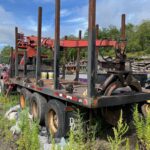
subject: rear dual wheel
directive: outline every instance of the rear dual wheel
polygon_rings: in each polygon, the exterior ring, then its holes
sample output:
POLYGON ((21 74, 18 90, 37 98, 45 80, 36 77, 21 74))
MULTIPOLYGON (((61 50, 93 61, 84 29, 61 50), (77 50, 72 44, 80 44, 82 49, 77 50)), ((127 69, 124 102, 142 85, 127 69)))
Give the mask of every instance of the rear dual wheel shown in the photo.
MULTIPOLYGON (((117 107, 116 108, 114 107, 104 107, 106 108, 102 108, 102 115, 107 123, 112 124, 110 125, 116 126, 120 116, 121 108, 117 107)), ((116 89, 120 87, 121 87, 121 83, 119 82, 115 82, 111 84, 110 83, 110 87, 109 85, 104 94, 104 95, 109 96, 111 96, 116 89)))
POLYGON ((144 117, 150 116, 150 104, 148 103, 144 104, 141 106, 142 113, 144 117))
POLYGON ((44 119, 45 117, 45 109, 47 104, 47 100, 41 95, 37 93, 33 93, 31 96, 30 101, 30 112, 33 116, 34 121, 35 120, 38 120, 40 125, 44 125, 45 121, 44 119))
POLYGON ((29 107, 30 103, 31 92, 28 90, 24 88, 22 88, 20 92, 20 105, 21 109, 26 109, 24 108, 29 107))
MULTIPOLYGON (((122 110, 123 112, 123 119, 125 119, 127 121, 131 121, 131 117, 133 116, 129 115, 128 114, 132 112, 131 107, 133 105, 128 105, 123 107, 119 106, 109 107, 102 108, 102 116, 104 117, 105 121, 111 125, 116 126, 119 120, 121 113, 122 110)), ((117 94, 115 92, 115 91, 120 88, 122 88, 122 84, 118 81, 111 83, 106 90, 104 94, 104 95, 109 96, 117 94)))
POLYGON ((31 96, 30 100, 30 111, 33 116, 33 119, 38 120, 39 120, 40 125, 44 125, 45 123, 48 133, 49 137, 58 138, 64 137, 66 134, 69 128, 69 117, 66 116, 66 112, 65 110, 66 106, 61 102, 57 100, 53 99, 51 99, 47 104, 47 100, 41 95, 37 93, 33 93, 31 96))
POLYGON ((55 99, 51 100, 50 100, 47 105, 46 110, 45 117, 45 121, 46 127, 49 133, 49 135, 55 138, 60 138, 65 136, 67 131, 66 130, 67 125, 66 122, 66 118, 65 105, 61 102, 57 100, 53 100, 55 99))

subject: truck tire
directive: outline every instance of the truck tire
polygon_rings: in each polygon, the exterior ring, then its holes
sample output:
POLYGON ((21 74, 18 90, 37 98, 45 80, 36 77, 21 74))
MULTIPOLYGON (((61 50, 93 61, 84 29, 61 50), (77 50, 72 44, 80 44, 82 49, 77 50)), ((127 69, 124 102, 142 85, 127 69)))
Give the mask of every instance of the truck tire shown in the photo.
POLYGON ((3 80, 1 78, 0 83, 0 94, 5 95, 7 93, 7 89, 6 85, 5 85, 3 80))
POLYGON ((39 124, 42 125, 44 125, 45 121, 44 123, 45 115, 45 109, 47 102, 47 100, 41 95, 37 93, 33 93, 31 96, 30 101, 30 112, 33 116, 34 121, 35 120, 39 120, 39 124))
POLYGON ((60 102, 57 100, 54 99, 49 101, 46 107, 45 119, 45 123, 49 136, 54 138, 58 138, 65 137, 66 135, 66 118, 65 105, 61 102, 60 102))
POLYGON ((22 88, 20 92, 20 105, 21 109, 25 109, 23 108, 29 107, 30 103, 31 92, 28 90, 24 88, 22 88))
POLYGON ((144 117, 148 117, 150 113, 150 104, 148 103, 146 103, 142 105, 141 108, 142 113, 144 117))
MULTIPOLYGON (((132 115, 128 115, 128 114, 132 114, 132 104, 127 104, 129 105, 122 106, 118 106, 108 107, 102 108, 102 115, 107 123, 111 124, 109 125, 117 126, 120 116, 121 112, 122 109, 123 112, 123 116, 122 116, 124 120, 128 123, 131 122, 132 118, 132 115)), ((105 91, 104 95, 109 96, 116 94, 114 93, 113 93, 116 89, 121 88, 122 88, 122 86, 121 82, 117 81, 116 81, 112 83, 107 87, 107 89, 105 91)))

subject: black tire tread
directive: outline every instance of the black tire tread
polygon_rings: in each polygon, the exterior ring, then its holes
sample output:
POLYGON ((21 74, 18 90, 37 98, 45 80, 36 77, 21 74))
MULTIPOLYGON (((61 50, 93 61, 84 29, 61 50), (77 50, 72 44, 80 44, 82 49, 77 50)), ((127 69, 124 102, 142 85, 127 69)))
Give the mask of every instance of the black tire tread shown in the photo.
POLYGON ((30 98, 32 93, 28 90, 26 88, 22 88, 20 92, 20 95, 23 95, 25 98, 27 108, 28 107, 30 106, 30 98))
POLYGON ((46 108, 45 119, 45 123, 48 131, 48 121, 47 117, 48 118, 47 116, 50 109, 54 109, 56 112, 58 116, 59 122, 59 126, 58 124, 59 128, 58 126, 58 131, 55 133, 54 138, 60 138, 65 136, 66 134, 66 118, 65 105, 61 102, 57 100, 53 99, 49 101, 46 108))
POLYGON ((30 111, 31 113, 32 103, 34 100, 37 104, 38 108, 38 114, 39 118, 37 119, 39 119, 39 123, 42 125, 43 125, 45 120, 44 121, 45 117, 45 109, 47 102, 46 98, 41 95, 40 94, 35 92, 35 93, 32 94, 30 100, 30 111))

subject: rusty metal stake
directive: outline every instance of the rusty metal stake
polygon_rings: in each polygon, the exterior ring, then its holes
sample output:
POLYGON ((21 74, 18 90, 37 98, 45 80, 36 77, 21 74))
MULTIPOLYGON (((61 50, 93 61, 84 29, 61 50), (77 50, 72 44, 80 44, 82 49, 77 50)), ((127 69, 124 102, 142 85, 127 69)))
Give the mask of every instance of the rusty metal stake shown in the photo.
MULTIPOLYGON (((96 51, 95 55, 96 53, 95 60, 96 66, 96 70, 95 73, 96 71, 95 76, 96 80, 97 80, 97 76, 98 68, 98 63, 99 51, 99 47, 96 47, 96 51)), ((97 23, 96 28, 96 39, 98 39, 99 35, 99 25, 97 23)))
POLYGON ((95 64, 96 66, 95 61, 95 57, 96 41, 96 31, 95 26, 96 10, 96 0, 89 0, 89 23, 88 40, 89 44, 88 45, 88 93, 87 93, 89 97, 93 97, 95 94, 95 72, 96 74, 95 69, 96 69, 95 64))
POLYGON ((10 58, 10 76, 12 79, 13 75, 13 47, 11 47, 10 58))
MULTIPOLYGON (((66 56, 67 58, 66 53, 67 49, 65 48, 64 47, 63 60, 62 73, 62 79, 65 79, 65 75, 66 65, 65 67, 66 63, 66 56)), ((66 35, 64 39, 67 40, 68 37, 66 35)))
POLYGON ((59 64, 60 48, 60 0, 55 0, 55 37, 54 52, 54 89, 58 89, 59 87, 59 64))
POLYGON ((37 46, 36 61, 36 83, 37 83, 41 76, 41 39, 42 25, 42 7, 39 7, 38 10, 38 29, 37 38, 38 36, 37 46))
POLYGON ((125 18, 125 14, 122 14, 121 25, 121 40, 125 40, 126 38, 125 29, 126 31, 125 18))
POLYGON ((24 77, 26 77, 27 73, 27 51, 25 49, 24 54, 24 77))
MULTIPOLYGON (((74 80, 74 81, 78 81, 79 79, 80 63, 80 54, 81 48, 78 48, 77 51, 77 60, 76 64, 77 62, 76 67, 76 76, 74 80)), ((79 34, 79 40, 83 39, 82 38, 82 31, 80 29, 79 34)))
POLYGON ((15 76, 16 78, 19 74, 18 69, 18 29, 19 28, 15 27, 15 76))

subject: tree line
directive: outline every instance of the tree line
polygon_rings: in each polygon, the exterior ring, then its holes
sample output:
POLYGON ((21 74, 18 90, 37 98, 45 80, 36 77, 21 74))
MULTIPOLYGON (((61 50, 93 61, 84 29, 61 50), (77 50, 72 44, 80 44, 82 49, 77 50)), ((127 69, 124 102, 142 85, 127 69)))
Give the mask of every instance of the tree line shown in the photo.
MULTIPOLYGON (((146 20, 141 23, 142 24, 135 25, 130 23, 126 25, 126 36, 127 42, 126 51, 134 56, 145 55, 150 54, 150 20, 146 20)), ((98 39, 107 39, 120 40, 120 29, 119 29, 115 26, 110 25, 109 27, 105 28, 100 28, 98 39)), ((0 63, 7 63, 9 62, 10 52, 10 46, 5 46, 2 50, 0 56, 0 63)), ((73 60, 71 61, 76 60, 76 55, 77 57, 76 51, 77 53, 76 49, 71 48, 67 50, 67 57, 66 57, 68 61, 73 60)), ((107 55, 112 55, 113 53, 110 49, 110 48, 105 49, 105 50, 102 48, 100 48, 101 53, 103 53, 107 55)), ((50 59, 52 59, 52 52, 51 54, 47 48, 46 50, 43 46, 42 51, 43 49, 43 54, 48 54, 50 59)), ((87 49, 83 49, 81 52, 81 58, 87 58, 87 49)), ((76 39, 79 38, 74 35, 70 35, 69 37, 68 35, 68 39, 76 39)), ((86 31, 83 38, 86 39, 88 38, 88 32, 86 31)), ((61 52, 61 55, 63 55, 63 52, 61 52)))

